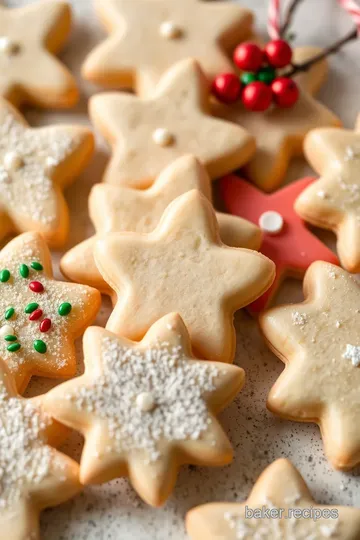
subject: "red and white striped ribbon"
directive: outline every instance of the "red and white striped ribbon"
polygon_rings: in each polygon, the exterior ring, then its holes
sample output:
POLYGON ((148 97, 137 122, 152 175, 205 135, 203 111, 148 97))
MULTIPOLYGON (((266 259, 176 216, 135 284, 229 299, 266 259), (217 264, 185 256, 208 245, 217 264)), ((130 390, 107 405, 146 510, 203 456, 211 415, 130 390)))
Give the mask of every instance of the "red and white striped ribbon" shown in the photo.
MULTIPOLYGON (((268 17, 268 33, 271 39, 278 39, 280 36, 281 21, 280 6, 280 0, 269 0, 268 17)), ((360 33, 360 7, 358 3, 354 0, 337 0, 340 5, 345 9, 352 18, 360 33)))

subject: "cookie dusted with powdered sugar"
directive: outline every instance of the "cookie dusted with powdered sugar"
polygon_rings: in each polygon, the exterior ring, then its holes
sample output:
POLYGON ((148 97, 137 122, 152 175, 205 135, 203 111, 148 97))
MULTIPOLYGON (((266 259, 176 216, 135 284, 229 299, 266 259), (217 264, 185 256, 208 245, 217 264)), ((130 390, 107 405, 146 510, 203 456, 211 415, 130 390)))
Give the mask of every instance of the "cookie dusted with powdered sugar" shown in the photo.
POLYGON ((88 329, 84 335, 85 375, 54 388, 46 397, 46 408, 57 420, 82 432, 86 440, 80 466, 80 479, 83 484, 105 482, 120 476, 128 476, 140 496, 148 503, 155 506, 163 504, 173 490, 179 466, 186 463, 202 465, 224 465, 233 459, 231 445, 215 417, 235 396, 242 388, 244 381, 244 371, 239 367, 203 360, 197 360, 192 356, 189 335, 179 314, 169 314, 154 324, 140 343, 130 341, 101 328, 93 327, 88 329))

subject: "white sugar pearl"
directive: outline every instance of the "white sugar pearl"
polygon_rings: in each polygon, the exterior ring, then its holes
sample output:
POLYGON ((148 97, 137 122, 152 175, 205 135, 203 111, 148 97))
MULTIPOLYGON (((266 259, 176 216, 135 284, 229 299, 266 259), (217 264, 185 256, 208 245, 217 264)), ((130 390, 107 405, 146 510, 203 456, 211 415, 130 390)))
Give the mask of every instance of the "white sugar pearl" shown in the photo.
POLYGON ((262 230, 267 233, 275 235, 280 233, 282 231, 284 224, 284 220, 280 213, 273 211, 267 211, 262 214, 259 219, 259 225, 262 230))
POLYGON ((9 152, 5 154, 4 159, 4 165, 7 170, 13 172, 18 170, 22 167, 24 163, 22 158, 18 153, 14 152, 9 152))
POLYGON ((10 55, 15 53, 18 52, 19 48, 19 44, 9 38, 5 36, 1 37, 0 38, 0 51, 10 55))
POLYGON ((153 133, 153 139, 155 143, 161 146, 169 146, 173 144, 174 140, 174 135, 168 130, 164 128, 157 128, 153 133))
POLYGON ((141 411, 145 412, 149 412, 154 409, 154 408, 156 404, 153 395, 149 392, 143 392, 137 396, 136 401, 137 406, 141 411))
POLYGON ((14 335, 14 330, 12 326, 8 325, 5 325, 0 328, 0 337, 2 338, 8 335, 14 335))
POLYGON ((166 21, 161 24, 160 29, 160 35, 167 39, 174 39, 178 38, 182 35, 182 31, 180 27, 173 22, 171 21, 166 21))

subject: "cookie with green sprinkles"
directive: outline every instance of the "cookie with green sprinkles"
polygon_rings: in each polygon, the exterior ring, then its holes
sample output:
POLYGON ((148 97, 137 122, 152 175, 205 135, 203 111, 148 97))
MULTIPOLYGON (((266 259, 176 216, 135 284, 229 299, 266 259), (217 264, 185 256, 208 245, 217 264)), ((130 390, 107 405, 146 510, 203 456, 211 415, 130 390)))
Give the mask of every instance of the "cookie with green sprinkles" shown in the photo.
POLYGON ((76 361, 73 342, 94 319, 101 303, 100 293, 91 287, 58 281, 53 278, 50 252, 42 236, 37 233, 26 233, 17 237, 5 246, 0 255, 0 356, 6 363, 15 380, 19 392, 23 392, 33 374, 49 377, 70 377, 76 374, 76 361))

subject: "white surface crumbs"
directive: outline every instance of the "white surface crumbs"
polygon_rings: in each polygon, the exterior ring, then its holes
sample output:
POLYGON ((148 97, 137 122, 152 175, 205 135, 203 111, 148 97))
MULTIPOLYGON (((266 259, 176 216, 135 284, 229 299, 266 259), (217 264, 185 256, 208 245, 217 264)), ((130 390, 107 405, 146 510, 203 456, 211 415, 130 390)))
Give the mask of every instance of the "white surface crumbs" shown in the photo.
POLYGON ((156 347, 143 350, 121 347, 117 340, 106 337, 102 339, 101 347, 103 374, 90 385, 80 387, 75 394, 69 393, 65 395, 75 406, 79 410, 87 411, 106 421, 110 439, 114 442, 116 450, 121 453, 133 450, 144 450, 150 463, 158 460, 161 455, 159 444, 164 439, 168 441, 198 440, 208 428, 211 421, 204 396, 215 390, 214 381, 218 374, 216 367, 196 362, 190 362, 185 358, 181 346, 170 347, 168 343, 159 343, 156 347), (137 397, 146 395, 154 398, 155 406, 148 410, 137 406, 137 397))
POLYGON ((360 366, 360 346, 355 346, 350 344, 346 344, 346 349, 343 355, 343 358, 350 360, 351 360, 353 366, 357 367, 360 366))
MULTIPOLYGON (((360 483, 358 476, 360 468, 348 473, 334 472, 325 458, 319 430, 315 425, 290 422, 275 417, 266 410, 266 398, 271 387, 285 366, 265 346, 254 322, 244 311, 236 315, 237 343, 236 363, 245 369, 247 378, 245 388, 221 416, 220 420, 235 449, 234 463, 226 467, 216 468, 182 467, 174 493, 163 508, 155 510, 142 503, 126 479, 120 479, 102 486, 88 487, 72 501, 41 513, 41 530, 43 539, 61 540, 185 540, 184 519, 186 511, 198 504, 214 501, 242 501, 247 497, 254 482, 265 467, 278 457, 289 457, 300 470, 318 503, 360 505, 360 483)), ((86 55, 105 35, 95 16, 91 0, 72 0, 74 11, 74 28, 70 42, 62 58, 76 75, 82 89, 82 100, 74 110, 61 112, 29 110, 26 116, 32 125, 47 125, 55 123, 89 123, 87 116, 87 98, 101 88, 81 82, 80 67, 86 55)), ((352 43, 330 59, 331 68, 327 83, 319 94, 321 100, 341 117, 346 127, 352 129, 358 112, 360 79, 360 63, 359 44, 352 43)), ((295 44, 326 46, 347 33, 351 27, 348 16, 333 2, 326 0, 313 0, 305 0, 299 8, 293 28, 296 34, 295 44)), ((87 198, 92 184, 100 181, 110 153, 102 139, 98 137, 97 153, 92 163, 65 195, 71 210, 71 238, 67 249, 94 233, 87 214, 87 198)), ((302 299, 301 282, 288 280, 282 286, 277 302, 296 302, 302 299)), ((254 10, 257 15, 259 30, 265 31, 267 0, 242 0, 242 4, 254 10)), ((288 175, 289 182, 314 172, 300 159, 293 162, 288 175)), ((79 457, 82 444, 81 438, 74 435, 64 449, 72 456, 79 457)), ((33 395, 55 383, 34 380, 28 392, 33 395)), ((104 299, 104 307, 97 323, 104 326, 110 312, 110 302, 104 299)), ((316 232, 328 245, 335 246, 333 235, 323 231, 316 232)), ((8 5, 23 5, 30 2, 24 0, 5 0, 8 5)), ((81 344, 79 339, 76 350, 81 360, 81 344)), ((54 254, 55 261, 59 260, 58 254, 54 254)))
POLYGON ((47 224, 52 222, 57 217, 53 215, 54 206, 46 203, 53 190, 48 158, 51 158, 53 165, 57 166, 71 153, 74 143, 74 138, 63 133, 58 133, 51 129, 38 131, 31 130, 19 123, 11 112, 2 110, 0 114, 0 164, 0 205, 15 207, 17 212, 21 213, 30 220, 47 224))
POLYGON ((5 509, 19 500, 26 492, 27 485, 39 484, 49 473, 51 461, 54 457, 52 449, 44 443, 43 435, 50 418, 40 411, 34 404, 23 399, 9 396, 4 383, 0 380, 0 509, 5 509))

